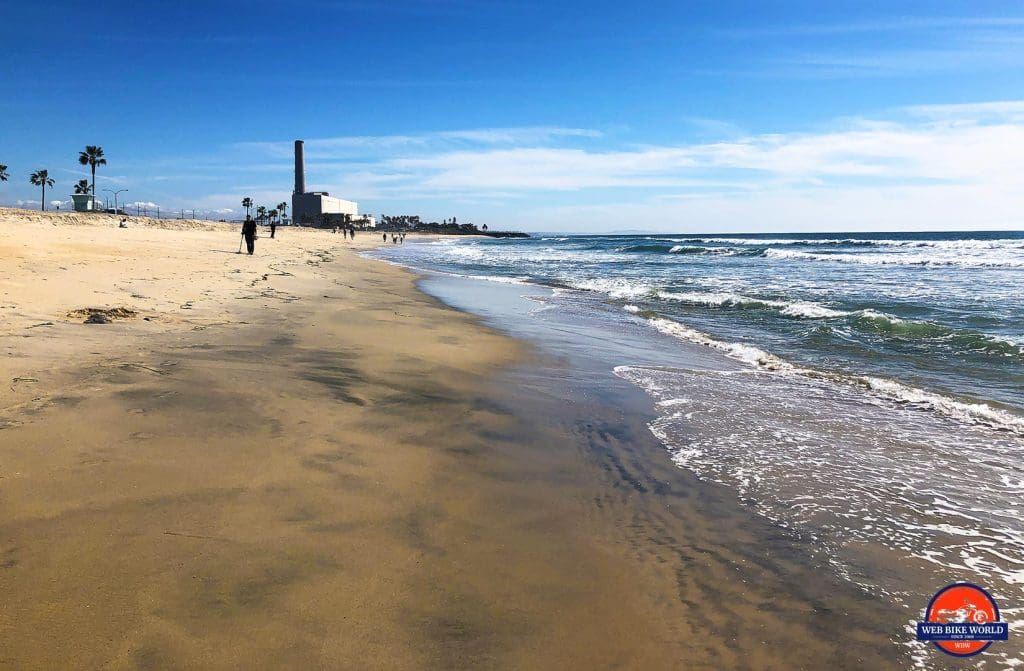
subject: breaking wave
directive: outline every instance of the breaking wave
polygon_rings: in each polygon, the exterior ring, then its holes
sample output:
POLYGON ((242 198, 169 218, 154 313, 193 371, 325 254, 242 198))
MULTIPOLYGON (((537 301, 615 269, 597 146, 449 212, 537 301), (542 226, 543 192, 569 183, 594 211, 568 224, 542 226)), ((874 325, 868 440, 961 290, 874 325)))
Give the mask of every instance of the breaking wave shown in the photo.
POLYGON ((1024 268, 1024 257, 1017 255, 972 255, 948 254, 944 255, 889 253, 816 253, 793 250, 769 248, 762 254, 768 258, 873 265, 922 266, 980 268, 1024 268))
POLYGON ((887 400, 919 409, 933 411, 967 424, 980 424, 1024 436, 1024 417, 985 403, 968 402, 880 377, 821 371, 797 366, 756 346, 740 343, 725 342, 676 321, 655 315, 645 314, 635 306, 626 306, 627 311, 644 317, 655 328, 662 333, 723 352, 726 356, 762 370, 798 375, 858 387, 887 400))
POLYGON ((927 321, 904 319, 870 309, 843 310, 804 300, 784 300, 757 298, 731 292, 684 292, 659 290, 649 284, 620 280, 593 280, 575 283, 574 288, 603 292, 614 298, 623 299, 643 298, 668 301, 696 306, 745 310, 769 310, 793 319, 823 320, 840 320, 854 330, 870 335, 907 341, 941 340, 961 351, 971 351, 1011 357, 1024 357, 1024 345, 970 329, 960 329, 927 321))
POLYGON ((692 238, 668 238, 667 241, 695 244, 749 245, 762 247, 771 246, 831 246, 921 248, 960 250, 1024 249, 1024 240, 1012 238, 985 240, 913 240, 846 238, 823 239, 755 238, 725 237, 694 237, 692 238))

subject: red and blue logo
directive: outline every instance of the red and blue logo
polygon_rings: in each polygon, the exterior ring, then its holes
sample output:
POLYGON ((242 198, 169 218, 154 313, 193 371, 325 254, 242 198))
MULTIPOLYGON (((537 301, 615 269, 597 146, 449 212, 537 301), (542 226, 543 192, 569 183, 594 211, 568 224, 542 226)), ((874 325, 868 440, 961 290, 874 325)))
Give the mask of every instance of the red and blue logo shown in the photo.
POLYGON ((1000 621, 999 609, 995 601, 985 589, 971 583, 960 582, 949 585, 938 591, 928 604, 923 622, 917 622, 917 640, 933 642, 938 649, 947 654, 959 657, 969 657, 979 654, 989 648, 993 641, 1008 640, 1008 623, 1000 621))

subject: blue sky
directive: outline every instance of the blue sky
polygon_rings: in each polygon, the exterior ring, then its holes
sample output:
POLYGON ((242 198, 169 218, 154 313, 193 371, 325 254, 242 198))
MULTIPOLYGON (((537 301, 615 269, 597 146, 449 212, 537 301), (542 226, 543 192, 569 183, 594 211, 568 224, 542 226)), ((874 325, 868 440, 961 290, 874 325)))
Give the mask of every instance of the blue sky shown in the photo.
POLYGON ((57 181, 54 198, 63 197, 85 173, 75 159, 85 143, 102 145, 110 163, 99 171, 97 189, 128 189, 128 201, 235 216, 245 195, 267 205, 290 199, 292 139, 307 140, 307 185, 358 201, 363 212, 445 217, 529 230, 608 230, 737 231, 1024 228, 1024 7, 1018 2, 538 2, 531 0, 241 0, 217 3, 155 0, 137 3, 89 2, 6 3, 0 30, 5 48, 0 85, 0 163, 8 165, 12 180, 0 184, 0 204, 38 207, 39 192, 27 182, 30 171, 46 167, 57 181))

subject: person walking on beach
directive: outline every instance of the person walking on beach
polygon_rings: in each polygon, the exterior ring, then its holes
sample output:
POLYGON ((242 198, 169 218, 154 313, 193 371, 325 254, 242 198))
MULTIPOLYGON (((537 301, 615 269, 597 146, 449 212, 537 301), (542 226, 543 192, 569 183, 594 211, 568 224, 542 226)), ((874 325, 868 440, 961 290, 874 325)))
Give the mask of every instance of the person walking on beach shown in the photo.
POLYGON ((355 232, 355 228, 353 227, 349 227, 349 232, 350 237, 354 242, 355 232))
POLYGON ((248 214, 241 230, 241 235, 245 240, 249 256, 250 255, 254 254, 254 243, 257 231, 256 223, 248 214))
POLYGON ((383 237, 383 240, 386 244, 387 240, 387 235, 385 232, 382 237, 383 237))
POLYGON ((276 227, 276 223, 272 220, 270 224, 270 238, 273 239, 275 238, 276 227))

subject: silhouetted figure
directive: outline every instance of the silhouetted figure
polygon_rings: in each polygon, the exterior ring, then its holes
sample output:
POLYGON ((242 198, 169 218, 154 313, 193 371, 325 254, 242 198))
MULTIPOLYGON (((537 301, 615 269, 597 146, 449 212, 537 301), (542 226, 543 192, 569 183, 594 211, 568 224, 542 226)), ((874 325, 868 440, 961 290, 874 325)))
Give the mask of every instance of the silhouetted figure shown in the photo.
POLYGON ((384 242, 386 243, 387 241, 387 235, 385 232, 382 237, 384 242))
POLYGON ((271 236, 270 234, 271 240, 275 238, 276 227, 276 223, 271 222, 273 223, 270 224, 270 228, 271 236))
POLYGON ((348 232, 346 228, 342 227, 342 233, 344 238, 347 239, 348 239, 348 232))
POLYGON ((349 231, 350 238, 354 241, 355 232, 355 228, 350 226, 349 231))
POLYGON ((257 230, 256 222, 249 216, 247 216, 242 228, 241 234, 245 240, 249 256, 250 255, 254 254, 254 248, 257 230))

